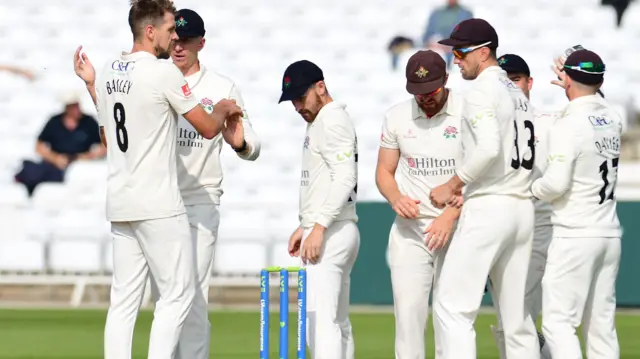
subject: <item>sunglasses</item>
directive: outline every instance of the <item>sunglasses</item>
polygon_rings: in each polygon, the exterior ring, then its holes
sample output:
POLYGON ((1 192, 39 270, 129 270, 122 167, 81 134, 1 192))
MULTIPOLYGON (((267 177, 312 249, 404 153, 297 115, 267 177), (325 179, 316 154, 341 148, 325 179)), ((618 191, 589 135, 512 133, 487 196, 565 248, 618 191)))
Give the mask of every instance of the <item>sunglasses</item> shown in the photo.
POLYGON ((431 92, 425 94, 421 94, 417 95, 418 97, 423 98, 429 98, 433 97, 442 91, 443 88, 441 87, 431 92))
POLYGON ((566 69, 569 69, 590 74, 604 74, 606 68, 604 64, 595 64, 591 62, 582 62, 574 66, 566 65, 562 66, 566 69))
POLYGON ((474 46, 463 48, 453 48, 452 51, 455 57, 459 59, 463 59, 468 54, 473 51, 491 44, 491 42, 487 42, 482 44, 474 46))

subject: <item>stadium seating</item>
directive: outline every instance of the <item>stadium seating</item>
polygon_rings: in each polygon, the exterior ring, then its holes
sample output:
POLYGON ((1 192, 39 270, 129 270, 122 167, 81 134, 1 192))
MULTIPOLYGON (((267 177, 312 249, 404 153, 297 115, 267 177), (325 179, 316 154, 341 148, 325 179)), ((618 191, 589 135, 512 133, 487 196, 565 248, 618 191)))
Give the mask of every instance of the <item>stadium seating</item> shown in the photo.
MULTIPOLYGON (((290 62, 306 57, 323 67, 329 90, 335 99, 345 103, 357 126, 360 153, 358 197, 362 201, 383 201, 375 186, 374 175, 381 121, 384 111, 397 101, 407 98, 402 71, 392 73, 386 46, 391 37, 400 34, 419 39, 430 11, 445 1, 374 0, 365 3, 353 0, 325 0, 314 2, 240 0, 225 2, 175 0, 178 7, 189 7, 201 13, 207 25, 207 44, 201 54, 203 64, 234 79, 241 90, 254 127, 264 146, 257 162, 243 162, 227 147, 221 153, 225 175, 215 272, 226 275, 256 274, 262 265, 295 264, 286 252, 287 240, 297 223, 299 167, 305 124, 289 103, 277 104, 282 73, 290 62)), ((0 249, 0 271, 17 272, 94 273, 109 272, 112 266, 109 227, 105 220, 106 168, 104 161, 74 163, 67 172, 64 184, 42 184, 29 199, 23 187, 13 183, 13 176, 24 158, 35 158, 35 139, 48 117, 62 109, 55 98, 65 89, 84 89, 73 73, 71 57, 80 43, 97 68, 120 50, 129 50, 131 37, 127 22, 127 0, 98 3, 81 0, 22 1, 0 0, 0 13, 8 14, 0 24, 0 64, 12 64, 33 69, 38 77, 34 83, 0 72, 0 105, 3 130, 0 134, 0 249)), ((579 43, 602 54, 609 70, 603 90, 630 122, 640 105, 640 83, 640 49, 633 45, 640 36, 640 2, 630 6, 622 29, 615 28, 612 8, 599 6, 600 0, 540 0, 524 1, 502 0, 462 0, 478 16, 493 22, 500 35, 500 53, 519 53, 529 61, 535 81, 532 100, 537 109, 559 109, 566 101, 562 90, 548 83, 554 77, 548 66, 565 48, 579 43)), ((623 162, 620 167, 622 189, 618 194, 637 198, 640 166, 623 162)), ((451 87, 463 89, 464 85, 456 68, 451 68, 451 87)), ((81 103, 87 113, 96 114, 87 94, 81 103)))

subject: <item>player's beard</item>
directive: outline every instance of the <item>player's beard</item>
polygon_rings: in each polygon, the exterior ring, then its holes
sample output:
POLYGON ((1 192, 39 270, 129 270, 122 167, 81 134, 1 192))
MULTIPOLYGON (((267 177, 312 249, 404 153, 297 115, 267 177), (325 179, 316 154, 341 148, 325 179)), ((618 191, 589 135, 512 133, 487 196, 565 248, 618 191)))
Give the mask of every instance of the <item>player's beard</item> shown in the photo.
POLYGON ((317 115, 322 107, 322 102, 320 98, 316 96, 313 107, 316 110, 306 109, 301 109, 301 110, 297 112, 304 118, 306 122, 310 123, 314 121, 317 115))
POLYGON ((461 71, 461 74, 464 80, 473 80, 477 78, 479 71, 479 65, 476 64, 475 66, 470 64, 463 70, 465 71, 461 71))
POLYGON ((157 44, 155 48, 157 55, 158 53, 157 58, 160 59, 169 59, 170 57, 170 51, 169 49, 173 47, 171 46, 170 45, 167 49, 163 49, 158 45, 157 44))

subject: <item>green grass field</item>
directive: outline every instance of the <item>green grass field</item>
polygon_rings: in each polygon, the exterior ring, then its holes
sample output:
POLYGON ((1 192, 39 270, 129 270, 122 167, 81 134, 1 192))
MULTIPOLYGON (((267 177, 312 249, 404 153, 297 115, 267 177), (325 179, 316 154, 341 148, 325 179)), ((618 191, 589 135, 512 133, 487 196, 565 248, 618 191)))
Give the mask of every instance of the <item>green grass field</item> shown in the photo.
MULTIPOLYGON (((0 310, 0 359, 102 359, 103 329, 106 312, 102 310, 0 310)), ((211 358, 238 359, 254 359, 258 357, 258 313, 244 312, 212 312, 210 316, 212 324, 211 358)), ((373 313, 369 314, 355 313, 351 315, 356 343, 356 359, 390 359, 394 357, 393 344, 394 323, 392 314, 384 313, 373 313)), ((622 350, 622 359, 640 358, 640 343, 637 339, 640 331, 640 316, 628 314, 619 314, 617 324, 622 350)), ((477 325, 479 359, 497 359, 497 352, 488 326, 495 321, 493 314, 484 314, 479 317, 477 325)), ((146 311, 141 313, 136 329, 133 358, 145 358, 152 313, 146 311)), ((277 352, 277 314, 271 318, 271 350, 275 359, 277 352)), ((295 313, 290 319, 290 357, 294 359, 295 337, 295 313)), ((428 336, 428 352, 433 352, 431 331, 428 336)), ((434 358, 431 353, 427 358, 434 358)))

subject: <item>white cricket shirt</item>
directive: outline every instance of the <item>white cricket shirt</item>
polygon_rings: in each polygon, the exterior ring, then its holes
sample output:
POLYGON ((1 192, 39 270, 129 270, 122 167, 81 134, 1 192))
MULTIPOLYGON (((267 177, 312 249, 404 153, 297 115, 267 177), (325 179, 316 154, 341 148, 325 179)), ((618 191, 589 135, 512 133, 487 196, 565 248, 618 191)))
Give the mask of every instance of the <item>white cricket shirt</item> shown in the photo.
POLYGON ((533 183, 532 192, 535 197, 550 202, 552 206, 552 220, 555 237, 618 237, 622 235, 616 209, 615 191, 617 176, 617 169, 620 153, 622 121, 619 115, 606 100, 597 95, 576 98, 569 103, 562 117, 556 121, 550 132, 548 165, 542 178, 538 179, 533 183))
MULTIPOLYGON (((541 178, 547 166, 549 138, 550 130, 556 120, 561 116, 561 112, 545 112, 534 109, 535 155, 533 174, 534 179, 541 178)), ((535 211, 535 226, 546 226, 551 225, 551 217, 552 209, 550 204, 545 201, 534 199, 535 211)))
POLYGON ((462 131, 463 160, 456 173, 466 185, 464 193, 466 198, 482 195, 507 195, 525 198, 531 198, 530 188, 534 164, 535 140, 533 111, 529 101, 519 88, 507 77, 506 72, 496 65, 486 69, 475 79, 464 97, 462 131))
POLYGON ((303 155, 300 188, 300 209, 299 218, 303 228, 313 227, 316 223, 328 228, 334 221, 345 220, 358 221, 355 207, 357 191, 357 139, 354 125, 343 104, 333 101, 322 108, 313 122, 307 125, 306 134, 303 146, 303 155))
POLYGON ((107 62, 96 82, 96 89, 100 123, 104 126, 107 140, 107 160, 109 169, 107 203, 107 220, 112 221, 134 221, 162 218, 183 214, 185 210, 178 186, 176 159, 177 114, 183 114, 197 106, 198 102, 192 94, 181 72, 172 63, 159 60, 152 54, 143 51, 122 55, 107 62))
POLYGON ((448 99, 444 107, 435 116, 428 118, 413 98, 398 104, 389 109, 384 118, 380 146, 383 148, 400 150, 400 157, 395 177, 398 184, 399 191, 403 194, 420 201, 419 208, 419 218, 434 218, 440 215, 443 210, 432 206, 429 196, 432 189, 446 182, 455 174, 456 166, 460 161, 462 153, 460 142, 460 130, 462 110, 462 96, 453 91, 449 91, 448 99))
MULTIPOLYGON (((178 161, 178 182, 185 205, 220 203, 220 197, 223 193, 221 186, 223 179, 220 157, 221 149, 225 143, 221 132, 214 139, 208 140, 201 136, 187 120, 180 116, 178 123, 177 145, 178 161)), ((211 113, 215 104, 222 99, 234 99, 237 105, 243 109, 243 124, 245 140, 251 149, 243 154, 238 153, 239 157, 246 160, 254 160, 258 158, 260 151, 260 142, 250 123, 239 89, 230 79, 214 72, 201 65, 200 71, 186 77, 189 87, 207 113, 211 113)))

